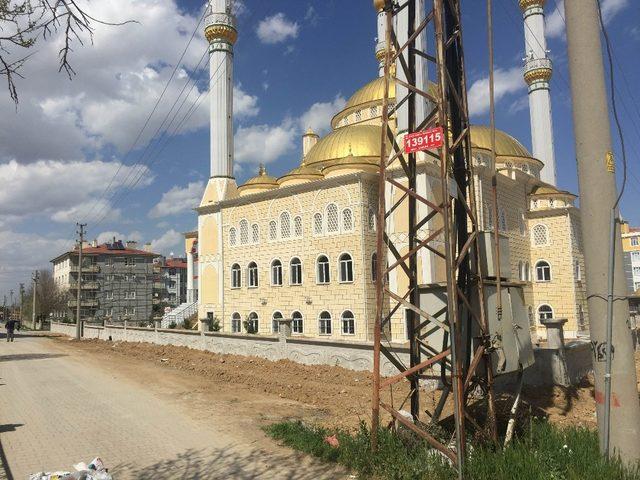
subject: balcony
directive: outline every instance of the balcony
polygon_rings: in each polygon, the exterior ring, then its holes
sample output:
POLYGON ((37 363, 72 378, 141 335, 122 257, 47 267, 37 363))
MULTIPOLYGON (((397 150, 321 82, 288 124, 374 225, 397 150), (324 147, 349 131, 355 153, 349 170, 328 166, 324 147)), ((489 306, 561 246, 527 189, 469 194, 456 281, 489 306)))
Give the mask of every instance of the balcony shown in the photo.
POLYGON ((153 285, 153 289, 156 290, 164 290, 166 287, 164 283, 162 282, 154 282, 153 285))
MULTIPOLYGON (((83 281, 82 284, 82 290, 98 290, 99 286, 98 282, 94 281, 83 281)), ((72 290, 76 290, 77 288, 77 284, 78 283, 74 282, 69 285, 69 289, 72 290)))
MULTIPOLYGON (((98 307, 98 300, 96 299, 81 299, 81 307, 98 307)), ((69 300, 68 303, 68 307, 76 307, 77 305, 77 301, 75 300, 69 300)))
MULTIPOLYGON (((82 268, 82 272, 91 273, 97 273, 101 270, 100 269, 99 265, 95 264, 92 264, 88 265, 83 265, 82 268)), ((78 265, 71 265, 70 267, 70 271, 76 273, 78 272, 78 265)))

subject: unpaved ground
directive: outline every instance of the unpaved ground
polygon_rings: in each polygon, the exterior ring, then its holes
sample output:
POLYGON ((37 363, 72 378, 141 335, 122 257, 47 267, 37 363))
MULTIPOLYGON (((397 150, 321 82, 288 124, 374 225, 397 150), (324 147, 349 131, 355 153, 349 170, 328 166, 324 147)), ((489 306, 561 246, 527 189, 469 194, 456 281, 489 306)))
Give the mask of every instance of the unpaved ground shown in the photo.
MULTIPOLYGON (((162 346, 142 343, 110 342, 96 340, 70 341, 63 337, 54 339, 60 348, 71 348, 99 361, 111 363, 129 376, 136 377, 143 382, 149 382, 149 366, 153 365, 159 376, 164 371, 180 373, 182 392, 187 385, 194 402, 198 397, 203 401, 217 399, 236 404, 238 416, 248 411, 263 424, 286 418, 300 418, 332 428, 355 429, 361 421, 370 422, 372 382, 369 372, 356 372, 339 367, 323 366, 308 366, 285 360, 275 362, 255 357, 217 354, 173 346, 162 346)), ((577 387, 525 388, 523 410, 538 416, 545 416, 554 423, 595 427, 596 423, 592 378, 587 378, 577 387)), ((399 405, 408 393, 408 385, 404 383, 383 394, 383 399, 399 405)), ((503 397, 499 411, 508 411, 509 401, 503 397)), ((423 399, 430 411, 434 405, 426 394, 423 399)), ((636 365, 640 373, 640 354, 636 354, 636 365)))

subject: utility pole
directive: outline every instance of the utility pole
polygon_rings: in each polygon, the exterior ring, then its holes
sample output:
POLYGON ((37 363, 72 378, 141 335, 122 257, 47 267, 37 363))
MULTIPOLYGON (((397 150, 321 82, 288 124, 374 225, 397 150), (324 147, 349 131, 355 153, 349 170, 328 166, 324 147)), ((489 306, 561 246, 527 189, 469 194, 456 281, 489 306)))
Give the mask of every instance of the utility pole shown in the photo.
POLYGON ((640 414, 632 337, 629 325, 629 314, 619 227, 619 216, 616 206, 618 196, 611 142, 609 116, 601 44, 598 0, 565 0, 567 36, 577 163, 578 171, 591 339, 594 358, 595 396, 601 450, 605 456, 619 456, 627 465, 640 461, 640 414), (609 246, 609 256, 605 255, 604 247, 609 246))
POLYGON ((79 249, 78 266, 77 289, 76 321, 76 338, 78 341, 81 337, 81 300, 82 278, 82 256, 83 248, 84 236, 86 224, 76 223, 79 228, 77 232, 79 236, 79 249))
POLYGON ((19 320, 21 323, 23 320, 23 312, 24 294, 25 292, 24 283, 20 283, 19 286, 20 301, 19 320))
POLYGON ((37 286, 39 278, 39 272, 35 271, 32 277, 33 284, 32 307, 32 329, 36 330, 36 306, 37 290, 37 286))

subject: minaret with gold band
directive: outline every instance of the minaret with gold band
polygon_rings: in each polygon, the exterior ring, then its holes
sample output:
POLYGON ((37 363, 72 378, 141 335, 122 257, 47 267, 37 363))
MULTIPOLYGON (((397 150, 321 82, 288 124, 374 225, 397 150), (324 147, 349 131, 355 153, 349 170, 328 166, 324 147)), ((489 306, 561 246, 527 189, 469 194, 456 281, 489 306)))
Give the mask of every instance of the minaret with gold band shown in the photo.
POLYGON ((549 83, 552 75, 552 63, 549 57, 546 44, 545 31, 544 5, 547 0, 519 0, 519 4, 523 12, 525 27, 525 43, 524 78, 528 86, 532 143, 533 155, 544 163, 541 173, 541 180, 556 186, 556 172, 550 91, 549 83))

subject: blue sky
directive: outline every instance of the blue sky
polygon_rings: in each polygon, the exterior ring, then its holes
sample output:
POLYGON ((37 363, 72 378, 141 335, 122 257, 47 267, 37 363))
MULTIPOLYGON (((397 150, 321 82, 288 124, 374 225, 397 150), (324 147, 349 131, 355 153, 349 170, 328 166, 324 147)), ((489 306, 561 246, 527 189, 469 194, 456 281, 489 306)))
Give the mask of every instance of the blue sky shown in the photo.
MULTIPOLYGON (((5 92, 0 98, 0 172, 9 187, 0 192, 0 236, 5 247, 0 254, 0 294, 28 279, 30 270, 48 266, 47 261, 72 245, 77 220, 88 222, 88 238, 120 237, 152 242, 158 252, 181 254, 180 232, 192 229, 197 222, 190 207, 196 204, 210 169, 206 88, 209 72, 197 67, 207 46, 199 28, 172 83, 136 146, 130 149, 201 16, 203 0, 106 0, 89 4, 95 17, 110 21, 136 19, 139 23, 116 27, 96 26, 94 45, 77 46, 71 60, 78 75, 70 81, 56 70, 57 40, 38 43, 18 85, 21 101, 16 112, 5 92), (193 114, 179 133, 154 142, 152 135, 187 82, 196 84, 181 113, 193 106, 193 114), (117 172, 112 188, 105 196, 104 190, 117 172)), ((235 47, 236 155, 237 180, 240 184, 256 172, 258 162, 265 162, 270 173, 277 176, 298 165, 301 155, 300 135, 309 125, 326 134, 329 120, 352 93, 377 75, 373 52, 377 26, 371 0, 243 0, 238 12, 239 38, 235 47)), ((640 224, 640 160, 640 64, 635 60, 640 43, 640 4, 631 0, 602 0, 617 59, 617 87, 631 173, 622 212, 634 224, 640 224)), ((497 125, 530 147, 528 103, 520 66, 524 51, 523 26, 517 0, 494 0, 496 33, 497 125)), ((551 86, 559 186, 577 193, 566 47, 561 3, 547 0, 548 42, 555 68, 551 86)), ((478 93, 487 74, 485 1, 463 1, 468 85, 478 93)), ((473 123, 488 123, 481 95, 471 95, 473 123)))

